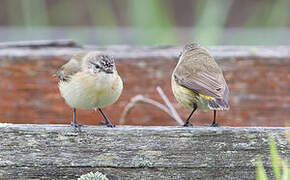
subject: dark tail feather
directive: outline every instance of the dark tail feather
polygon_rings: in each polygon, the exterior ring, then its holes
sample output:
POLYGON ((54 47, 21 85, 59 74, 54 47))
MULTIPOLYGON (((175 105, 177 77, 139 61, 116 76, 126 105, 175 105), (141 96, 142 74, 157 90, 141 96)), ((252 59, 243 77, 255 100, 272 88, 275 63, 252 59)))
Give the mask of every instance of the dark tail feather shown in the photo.
POLYGON ((215 100, 211 100, 207 101, 209 102, 209 108, 212 110, 229 110, 230 108, 228 102, 224 101, 225 100, 216 99, 215 100))

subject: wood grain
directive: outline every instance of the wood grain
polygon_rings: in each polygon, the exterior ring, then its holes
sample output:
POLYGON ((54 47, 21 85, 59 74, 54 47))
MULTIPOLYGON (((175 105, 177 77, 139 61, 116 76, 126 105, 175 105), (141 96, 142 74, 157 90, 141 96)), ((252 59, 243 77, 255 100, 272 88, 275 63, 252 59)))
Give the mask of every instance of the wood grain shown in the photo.
POLYGON ((271 169, 271 160, 269 154, 268 135, 273 135, 277 143, 278 150, 281 156, 289 161, 290 157, 289 143, 285 138, 285 133, 290 131, 290 128, 238 127, 240 128, 226 127, 213 128, 209 127, 196 127, 190 128, 176 127, 146 126, 142 127, 134 126, 118 126, 114 128, 107 128, 99 126, 84 126, 81 133, 76 133, 69 125, 26 125, 0 124, 0 177, 4 179, 32 179, 36 178, 61 179, 73 179, 92 171, 100 171, 110 179, 234 179, 255 179, 255 164, 257 157, 261 156, 269 177, 273 176, 271 169))

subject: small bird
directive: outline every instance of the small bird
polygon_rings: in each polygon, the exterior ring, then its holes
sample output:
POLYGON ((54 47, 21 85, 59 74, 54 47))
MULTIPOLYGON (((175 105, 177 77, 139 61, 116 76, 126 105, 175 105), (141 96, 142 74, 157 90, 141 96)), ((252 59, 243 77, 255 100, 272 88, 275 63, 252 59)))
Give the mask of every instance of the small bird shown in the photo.
POLYGON ((68 105, 73 108, 73 122, 70 123, 74 128, 80 130, 81 125, 76 123, 76 109, 98 109, 100 113, 101 113, 105 120, 104 124, 108 127, 115 127, 110 121, 101 108, 112 104, 117 101, 121 94, 123 87, 123 83, 116 69, 114 58, 103 53, 98 51, 94 51, 92 52, 80 53, 75 55, 65 64, 56 72, 56 76, 60 79, 58 85, 61 95, 65 100, 68 105))
POLYGON ((229 110, 229 105, 228 101, 229 95, 229 90, 223 75, 222 71, 217 64, 214 59, 207 50, 198 44, 192 43, 185 46, 179 58, 179 61, 174 70, 172 74, 171 81, 172 90, 175 97, 179 103, 192 110, 186 121, 184 125, 186 127, 193 125, 189 121, 192 115, 197 109, 205 111, 210 110, 214 110, 214 118, 211 126, 216 128, 219 124, 216 121, 216 110, 229 110))

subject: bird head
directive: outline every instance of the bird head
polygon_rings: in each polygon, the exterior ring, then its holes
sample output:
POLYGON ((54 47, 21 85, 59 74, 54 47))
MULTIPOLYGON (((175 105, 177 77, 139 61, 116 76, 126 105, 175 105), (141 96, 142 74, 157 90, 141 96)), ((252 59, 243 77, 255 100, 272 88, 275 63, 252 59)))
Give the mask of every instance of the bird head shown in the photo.
POLYGON ((183 54, 190 51, 197 49, 201 47, 199 44, 195 43, 189 43, 184 46, 182 54, 183 54))
POLYGON ((111 74, 114 73, 115 67, 114 58, 112 57, 99 52, 91 52, 85 57, 87 58, 88 66, 90 70, 91 71, 95 73, 103 72, 107 74, 111 74))

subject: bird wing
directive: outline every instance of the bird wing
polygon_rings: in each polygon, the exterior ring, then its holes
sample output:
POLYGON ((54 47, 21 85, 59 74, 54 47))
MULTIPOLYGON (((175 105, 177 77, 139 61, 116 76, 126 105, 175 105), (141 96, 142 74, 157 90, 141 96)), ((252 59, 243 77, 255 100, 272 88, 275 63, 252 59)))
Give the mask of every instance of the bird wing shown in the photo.
POLYGON ((194 51, 183 55, 179 58, 184 58, 180 63, 174 73, 174 77, 176 82, 182 86, 199 93, 210 96, 214 98, 221 99, 227 99, 228 95, 228 89, 221 70, 213 58, 206 50, 201 50, 194 51))
POLYGON ((75 55, 65 64, 56 72, 56 76, 62 81, 68 81, 72 75, 76 74, 76 73, 81 71, 81 67, 82 59, 87 53, 79 53, 75 55))

